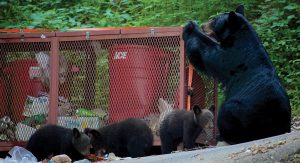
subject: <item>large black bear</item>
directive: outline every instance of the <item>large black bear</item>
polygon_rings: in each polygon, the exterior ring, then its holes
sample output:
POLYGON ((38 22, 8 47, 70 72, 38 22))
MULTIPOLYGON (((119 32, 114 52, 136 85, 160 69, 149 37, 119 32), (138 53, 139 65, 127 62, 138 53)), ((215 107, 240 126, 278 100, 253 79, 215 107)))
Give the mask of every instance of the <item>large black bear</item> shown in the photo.
POLYGON ((57 155, 64 154, 68 155, 73 161, 84 159, 90 152, 91 145, 89 136, 81 132, 77 128, 72 129, 74 130, 63 127, 55 125, 48 124, 38 129, 29 139, 27 143, 26 149, 28 150, 40 161, 44 159, 50 159, 50 157, 57 155))
POLYGON ((103 152, 103 151, 108 152, 113 152, 116 156, 123 157, 140 157, 145 156, 149 154, 152 147, 153 141, 153 137, 152 132, 145 122, 139 119, 134 118, 130 118, 117 123, 116 123, 103 127, 99 129, 94 129, 86 128, 84 132, 91 137, 91 143, 96 153, 103 152))
POLYGON ((160 132, 161 146, 162 154, 166 154, 176 150, 176 148, 179 144, 179 143, 183 142, 184 148, 189 149, 193 148, 196 139, 204 129, 213 123, 214 118, 213 114, 210 110, 206 109, 202 109, 197 105, 193 106, 193 111, 188 111, 184 109, 174 110, 166 115, 166 116, 161 123, 160 128, 160 132))
POLYGON ((291 118, 291 110, 288 96, 279 79, 268 55, 257 35, 255 31, 244 16, 244 6, 239 6, 234 13, 233 11, 219 15, 199 28, 196 23, 190 22, 184 27, 183 36, 185 43, 185 48, 187 57, 196 70, 204 72, 219 79, 224 87, 225 96, 225 100, 219 111, 217 122, 221 141, 225 141, 230 144, 235 144, 268 137, 290 132, 291 118))

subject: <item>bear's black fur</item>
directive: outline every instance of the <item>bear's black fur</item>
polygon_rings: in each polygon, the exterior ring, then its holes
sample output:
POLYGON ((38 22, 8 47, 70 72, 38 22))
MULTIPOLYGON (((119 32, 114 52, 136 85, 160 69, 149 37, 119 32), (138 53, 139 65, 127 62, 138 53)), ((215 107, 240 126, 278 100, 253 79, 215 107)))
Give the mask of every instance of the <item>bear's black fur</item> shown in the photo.
POLYGON ((91 137, 91 143, 96 152, 101 152, 105 149, 105 152, 113 152, 116 156, 123 157, 140 157, 145 156, 149 154, 152 147, 153 141, 153 137, 152 132, 145 122, 139 119, 134 118, 130 118, 117 123, 115 123, 98 129, 94 129, 86 128, 84 132, 91 137))
POLYGON ((77 128, 71 129, 55 125, 48 124, 40 128, 32 135, 27 143, 26 149, 28 150, 40 161, 44 159, 48 159, 53 156, 57 155, 64 154, 68 155, 73 161, 84 159, 89 153, 91 147, 90 140, 89 136, 81 132, 77 128))
POLYGON ((188 111, 184 109, 174 110, 166 115, 166 116, 161 123, 160 128, 161 149, 163 154, 172 153, 170 152, 175 151, 179 143, 183 142, 184 148, 189 149, 193 148, 196 139, 200 134, 204 128, 213 123, 213 118, 214 118, 213 114, 210 110, 206 109, 202 109, 197 105, 193 106, 193 111, 188 111))
POLYGON ((183 38, 185 42, 185 48, 187 57, 196 70, 202 71, 219 79, 223 84, 225 91, 225 100, 219 111, 218 118, 218 127, 220 134, 220 140, 225 141, 230 144, 240 143, 290 132, 291 118, 291 110, 288 96, 277 75, 274 67, 266 51, 253 28, 245 18, 243 6, 239 6, 234 13, 233 11, 227 13, 221 14, 199 28, 194 22, 190 22, 184 27, 183 38))

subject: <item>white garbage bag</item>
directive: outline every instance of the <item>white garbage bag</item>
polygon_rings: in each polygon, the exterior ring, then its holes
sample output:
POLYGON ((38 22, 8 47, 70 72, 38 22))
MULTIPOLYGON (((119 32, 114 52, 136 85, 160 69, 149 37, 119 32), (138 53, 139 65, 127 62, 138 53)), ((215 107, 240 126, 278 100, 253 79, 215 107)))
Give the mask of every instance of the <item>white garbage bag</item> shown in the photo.
POLYGON ((24 148, 23 147, 15 146, 9 152, 9 153, 11 157, 7 156, 5 159, 1 160, 0 159, 0 163, 38 163, 37 158, 30 152, 24 148))

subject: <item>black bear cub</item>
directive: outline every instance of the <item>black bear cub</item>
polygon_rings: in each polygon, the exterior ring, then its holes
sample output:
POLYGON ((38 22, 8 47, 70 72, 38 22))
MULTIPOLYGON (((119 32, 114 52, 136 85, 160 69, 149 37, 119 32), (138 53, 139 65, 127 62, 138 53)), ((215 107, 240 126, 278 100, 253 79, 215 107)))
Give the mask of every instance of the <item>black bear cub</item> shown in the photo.
POLYGON ((176 150, 179 143, 183 142, 184 148, 189 149, 193 148, 196 139, 204 129, 213 123, 214 118, 213 114, 210 110, 206 109, 202 109, 197 105, 193 106, 193 111, 189 111, 182 109, 174 110, 166 115, 166 116, 162 121, 160 127, 160 132, 161 146, 162 154, 166 154, 176 150))
POLYGON ((195 22, 190 22, 184 27, 183 36, 185 43, 185 48, 187 57, 196 70, 204 72, 219 79, 222 83, 225 95, 225 100, 220 109, 218 115, 217 123, 220 135, 219 136, 220 141, 224 141, 230 144, 235 144, 282 134, 290 132, 291 118, 291 110, 288 96, 277 75, 274 67, 266 51, 253 28, 244 16, 244 6, 239 6, 236 10, 219 15, 200 27, 195 22))
POLYGON ((90 152, 91 145, 89 136, 81 132, 76 128, 72 129, 66 128, 61 126, 48 124, 40 128, 33 134, 32 134, 27 143, 26 149, 28 150, 40 161, 44 159, 50 159, 50 157, 57 155, 64 154, 68 155, 73 161, 84 159, 90 152))
POLYGON ((94 129, 86 128, 84 132, 91 137, 91 143, 96 153, 103 152, 113 153, 119 157, 140 157, 145 156, 149 154, 152 147, 153 141, 153 136, 151 130, 145 122, 139 119, 134 118, 130 118, 117 123, 115 123, 98 129, 94 129))

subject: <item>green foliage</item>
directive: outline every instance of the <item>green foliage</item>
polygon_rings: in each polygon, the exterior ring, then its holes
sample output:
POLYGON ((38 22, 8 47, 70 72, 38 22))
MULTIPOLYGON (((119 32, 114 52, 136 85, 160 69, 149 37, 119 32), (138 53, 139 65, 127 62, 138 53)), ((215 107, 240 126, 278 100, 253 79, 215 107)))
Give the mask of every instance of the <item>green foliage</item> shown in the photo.
POLYGON ((257 31, 267 50, 273 62, 276 67, 278 74, 282 81, 283 85, 287 88, 294 114, 300 115, 300 52, 299 54, 300 46, 299 42, 300 36, 300 8, 299 3, 291 1, 284 0, 276 1, 276 3, 270 3, 273 1, 266 0, 257 5, 256 13, 262 16, 257 19, 253 19, 253 25, 257 31))
POLYGON ((70 28, 101 27, 126 26, 176 26, 183 25, 188 20, 206 20, 213 14, 224 11, 229 8, 232 8, 238 4, 238 0, 228 1, 212 0, 207 2, 197 1, 173 0, 175 1, 147 0, 88 0, 70 0, 66 1, 62 0, 41 0, 37 1, 29 0, 1 0, 0 5, 0 19, 2 20, 0 23, 0 28, 43 28, 58 29, 62 30, 70 28))
MULTIPOLYGON (((201 23, 208 20, 212 15, 216 15, 225 11, 232 10, 240 3, 244 4, 246 8, 246 17, 253 25, 264 44, 276 68, 284 86, 287 88, 294 114, 300 115, 300 53, 299 55, 300 46, 299 42, 300 36, 300 9, 298 0, 279 0, 275 1, 269 0, 212 0, 206 1, 184 0, 163 1, 159 0, 60 0, 0 0, 0 28, 43 28, 65 30, 71 28, 102 27, 129 26, 182 26, 189 20, 197 20, 201 23)), ((220 98, 223 98, 221 94, 220 98)))

